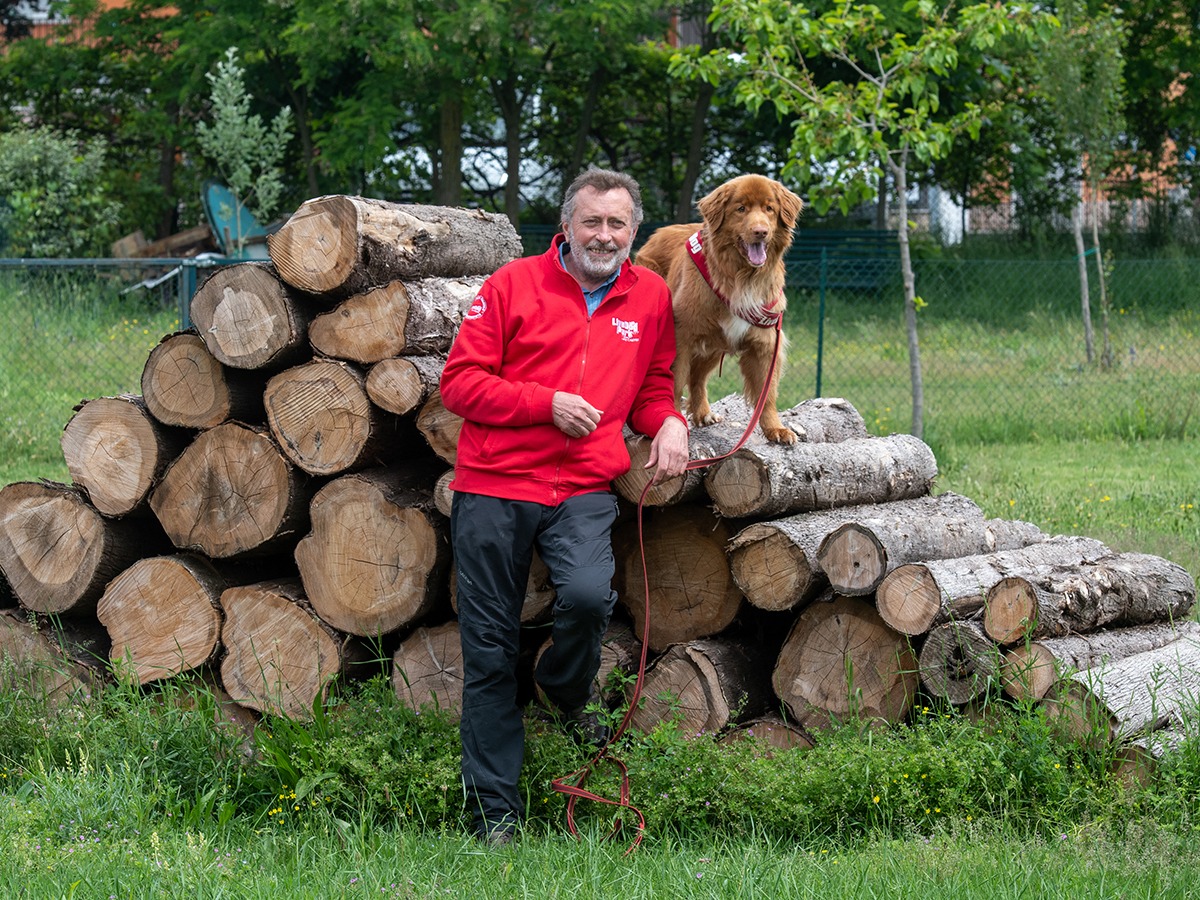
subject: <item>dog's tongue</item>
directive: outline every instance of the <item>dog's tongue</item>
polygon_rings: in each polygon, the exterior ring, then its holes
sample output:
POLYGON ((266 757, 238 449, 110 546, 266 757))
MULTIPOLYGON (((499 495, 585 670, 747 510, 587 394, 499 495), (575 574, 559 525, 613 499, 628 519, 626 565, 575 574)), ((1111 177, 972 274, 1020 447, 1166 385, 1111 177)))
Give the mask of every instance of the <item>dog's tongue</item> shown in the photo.
POLYGON ((751 264, 755 266, 762 266, 766 261, 767 255, 765 242, 755 242, 747 245, 747 257, 751 264))

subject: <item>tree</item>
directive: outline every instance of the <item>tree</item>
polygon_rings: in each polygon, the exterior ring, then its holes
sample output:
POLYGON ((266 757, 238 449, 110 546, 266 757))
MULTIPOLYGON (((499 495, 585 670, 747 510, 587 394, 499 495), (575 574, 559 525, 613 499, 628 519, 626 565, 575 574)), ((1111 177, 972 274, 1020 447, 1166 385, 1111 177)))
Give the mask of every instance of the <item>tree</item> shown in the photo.
POLYGON ((1102 361, 1106 369, 1113 361, 1107 330, 1107 295, 1098 225, 1101 187, 1114 162, 1114 151, 1125 124, 1120 112, 1123 101, 1122 58, 1123 27, 1111 11, 1106 10, 1090 16, 1082 0, 1064 0, 1057 11, 1063 26, 1052 35, 1037 62, 1037 96, 1041 98, 1056 126, 1058 144, 1066 150, 1073 171, 1081 173, 1081 189, 1072 218, 1079 272, 1086 359, 1090 365, 1095 359, 1094 336, 1090 310, 1087 256, 1095 255, 1101 307, 1104 317, 1104 352, 1102 361), (1086 251, 1082 228, 1090 208, 1092 250, 1086 251))
POLYGON ((876 196, 891 177, 898 200, 898 233, 912 389, 912 434, 922 435, 924 402, 916 316, 923 303, 915 292, 908 236, 907 196, 911 166, 926 167, 949 154, 957 137, 977 135, 987 107, 968 103, 946 114, 941 108, 944 85, 960 67, 979 66, 998 82, 1013 76, 999 58, 1007 41, 1042 39, 1056 19, 1024 5, 977 4, 957 10, 951 5, 922 0, 905 5, 906 27, 898 27, 876 6, 845 1, 819 14, 787 0, 718 0, 714 7, 713 24, 732 29, 743 44, 739 52, 721 51, 699 60, 677 57, 677 74, 717 78, 723 71, 738 79, 738 97, 754 110, 768 105, 793 122, 790 159, 784 170, 808 188, 809 203, 820 213, 836 204, 843 212, 876 196))
POLYGON ((231 47, 208 77, 212 90, 213 123, 198 122, 197 131, 201 150, 217 167, 234 196, 234 208, 231 212, 235 230, 233 236, 239 256, 244 249, 245 237, 242 232, 242 209, 247 208, 262 222, 268 221, 277 209, 283 186, 279 164, 291 136, 291 109, 285 105, 267 127, 259 115, 250 112, 251 100, 243 82, 244 69, 239 65, 237 48, 231 47))

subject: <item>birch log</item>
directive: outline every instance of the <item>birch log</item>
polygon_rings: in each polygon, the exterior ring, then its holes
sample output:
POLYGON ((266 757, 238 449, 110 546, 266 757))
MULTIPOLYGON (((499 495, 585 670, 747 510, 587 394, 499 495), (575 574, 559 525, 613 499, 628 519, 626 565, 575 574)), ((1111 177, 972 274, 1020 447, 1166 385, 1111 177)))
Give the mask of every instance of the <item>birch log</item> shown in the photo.
POLYGON ((1003 578, 987 591, 982 623, 987 634, 1003 646, 1025 639, 1037 639, 1091 631, 1109 625, 1127 625, 1183 619, 1194 605, 1196 589, 1194 578, 1180 566, 1155 555, 1121 552, 1081 565, 1050 567, 1026 575, 1003 578))
POLYGON ((879 503, 928 495, 938 468, 932 452, 926 444, 911 435, 898 434, 885 437, 856 438, 834 443, 767 444, 743 448, 707 470, 704 486, 721 514, 727 517, 776 517, 792 513, 859 504, 879 503))
POLYGON ((1034 542, 1025 547, 953 558, 906 563, 889 572, 880 583, 876 593, 876 606, 882 617, 893 629, 915 637, 952 618, 967 618, 982 610, 987 590, 1004 578, 1049 565, 1083 563, 1095 560, 1111 552, 1104 544, 1091 538, 1067 535, 1057 535, 1034 542))
POLYGON ((521 239, 506 216, 459 208, 400 204, 358 196, 330 195, 307 200, 268 241, 268 252, 283 281, 303 291, 340 299, 398 280, 437 276, 451 278, 490 274, 522 253, 521 239))

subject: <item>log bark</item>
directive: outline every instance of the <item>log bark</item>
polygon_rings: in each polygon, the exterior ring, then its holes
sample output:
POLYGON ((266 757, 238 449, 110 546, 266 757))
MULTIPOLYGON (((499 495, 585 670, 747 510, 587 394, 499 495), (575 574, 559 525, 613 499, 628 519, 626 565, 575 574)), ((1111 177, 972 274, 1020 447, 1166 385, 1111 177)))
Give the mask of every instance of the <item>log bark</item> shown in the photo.
POLYGON ((687 642, 721 633, 734 619, 744 599, 732 579, 724 548, 732 533, 731 525, 702 506, 675 506, 643 512, 644 567, 636 520, 620 526, 614 531, 613 542, 618 565, 614 584, 621 601, 632 617, 636 635, 643 636, 646 628, 646 580, 644 572, 649 572, 650 618, 647 642, 656 653, 675 643, 687 642))
POLYGON ((1117 660, 1107 660, 1099 665, 1073 674, 1042 702, 1049 714, 1078 739, 1096 743, 1119 742, 1173 725, 1178 726, 1195 713, 1196 697, 1200 695, 1200 642, 1192 637, 1182 637, 1164 646, 1117 660))
POLYGON ((38 613, 80 616, 91 615, 108 582, 140 557, 166 544, 160 532, 145 523, 105 518, 89 503, 80 489, 52 482, 15 482, 0 490, 0 566, 21 606, 38 613))
POLYGON ((459 626, 455 620, 437 626, 416 628, 400 645, 393 656, 392 681, 397 697, 404 703, 418 711, 426 707, 446 711, 456 716, 462 709, 463 669, 459 626))
POLYGON ((307 601, 299 579, 284 579, 226 588, 219 597, 224 616, 221 639, 226 651, 220 666, 221 681, 226 691, 241 705, 260 712, 296 720, 311 719, 316 702, 325 700, 334 679, 351 674, 354 665, 362 665, 371 657, 362 643, 343 636, 320 619, 307 601))
POLYGON ((890 569, 909 561, 960 556, 982 552, 989 549, 985 544, 984 517, 981 509, 972 501, 958 494, 948 493, 936 496, 925 496, 878 506, 873 513, 867 513, 835 529, 822 541, 817 553, 818 563, 834 590, 848 596, 871 595, 890 569))
POLYGON ((306 524, 310 490, 306 478, 289 463, 265 430, 230 421, 200 434, 172 464, 151 496, 150 505, 174 545, 181 550, 196 550, 214 559, 229 558, 252 553, 264 554, 286 545, 306 524))
POLYGON ((438 389, 440 376, 446 360, 445 356, 412 356, 385 359, 371 366, 367 373, 366 384, 367 395, 374 404, 385 410, 398 415, 406 415, 415 411, 438 389))
POLYGON ((786 517, 752 524, 738 532, 726 547, 732 576, 750 604, 768 611, 781 611, 794 608, 813 599, 828 586, 828 581, 820 566, 817 551, 823 540, 836 529, 862 516, 881 516, 888 508, 888 504, 869 504, 794 514, 786 517))
POLYGON ((982 610, 987 591, 1003 578, 1048 565, 1083 563, 1095 560, 1111 552, 1103 543, 1087 537, 1056 535, 1020 548, 954 558, 907 563, 888 573, 878 587, 876 594, 877 609, 886 623, 901 633, 913 636, 921 635, 952 618, 967 618, 982 610))
POLYGON ((448 352, 458 327, 483 283, 483 277, 467 278, 429 278, 406 282, 395 281, 344 300, 332 311, 318 315, 309 327, 309 339, 313 348, 322 355, 367 365, 403 354, 444 354, 448 352))
POLYGON ((1157 556, 1135 553, 1114 554, 1077 566, 1051 566, 1020 576, 1005 577, 987 591, 982 623, 988 635, 1003 646, 1025 639, 1037 639, 1091 631, 1110 625, 1130 625, 1183 619, 1194 605, 1196 588, 1193 578, 1183 567, 1157 556))
POLYGON ((421 465, 369 470, 336 478, 318 491, 311 504, 311 531, 299 541, 294 554, 310 603, 325 621, 344 633, 374 638, 415 623, 445 600, 450 551, 448 521, 434 508, 431 486, 442 467, 431 462, 421 465))
POLYGON ((97 617, 107 630, 112 642, 110 653, 114 673, 121 679, 143 684, 194 669, 215 661, 221 648, 220 637, 223 618, 219 598, 226 585, 225 579, 208 560, 190 553, 142 558, 111 581, 97 604, 97 617))
POLYGON ((385 464, 388 454, 397 452, 397 421, 369 401, 363 373, 345 362, 329 359, 315 359, 279 373, 268 381, 263 395, 268 425, 279 447, 292 463, 311 475, 330 476, 358 469, 385 464))
POLYGON ((931 448, 912 435, 898 434, 885 437, 868 437, 823 444, 797 442, 791 445, 773 444, 743 448, 725 460, 709 468, 705 480, 705 488, 722 515, 729 517, 775 517, 804 511, 915 498, 928 494, 938 469, 931 448))
POLYGON ((753 742, 762 748, 765 756, 771 758, 781 751, 811 749, 815 744, 811 736, 798 726, 777 715, 767 715, 743 723, 727 732, 721 739, 722 744, 743 744, 753 742))
POLYGON ((203 340, 193 331, 169 334, 151 351, 142 371, 141 388, 147 407, 154 418, 165 424, 192 429, 208 429, 228 420, 261 421, 264 416, 262 397, 264 378, 256 373, 226 367, 210 353, 203 340))
POLYGON ((1184 620, 1100 630, 1092 633, 1044 639, 1014 646, 1004 653, 1001 669, 1001 683, 1006 693, 1018 700, 1043 698, 1063 679, 1078 671, 1098 666, 1107 661, 1123 659, 1134 654, 1157 649, 1183 637, 1200 640, 1200 623, 1184 620))
POLYGON ((313 301, 303 299, 282 282, 270 266, 262 263, 244 263, 217 268, 194 295, 190 308, 191 319, 210 353, 223 364, 238 369, 278 370, 310 356, 307 334, 311 313, 307 306, 313 301))
POLYGON ((60 444, 72 481, 83 490, 94 507, 105 516, 122 516, 147 510, 148 496, 169 465, 184 449, 191 437, 190 433, 164 425, 153 417, 143 399, 133 394, 89 400, 79 405, 62 432, 60 444))
POLYGON ((416 421, 417 429, 424 437, 429 446, 439 458, 452 466, 456 461, 457 442, 463 423, 462 418, 452 413, 444 407, 439 390, 433 392, 422 405, 416 421))
POLYGON ((831 603, 813 603, 799 614, 781 650, 771 677, 776 695, 785 703, 794 718, 807 730, 825 728, 835 721, 857 718, 893 723, 903 721, 911 709, 919 683, 917 660, 906 637, 888 628, 867 599, 835 596, 831 603))
MULTIPOLYGON (((888 573, 907 563, 976 555, 996 550, 996 537, 979 507, 968 498, 948 492, 940 495, 898 501, 878 507, 874 511, 838 527, 827 536, 818 549, 818 563, 837 592, 851 596, 859 596, 874 593, 888 573)), ((1043 537, 1040 531, 1033 529, 1037 539, 1043 537)))
POLYGON ((760 715, 768 705, 769 690, 763 670, 758 666, 747 648, 733 641, 714 639, 673 645, 648 668, 643 685, 641 702, 630 718, 631 728, 648 733, 661 723, 676 722, 682 734, 687 737, 718 733, 739 721, 760 715))
MULTIPOLYGON (((840 398, 818 399, 805 401, 780 413, 782 422, 797 434, 799 442, 828 443, 867 436, 867 430, 860 414, 851 404, 840 398)), ((706 460, 714 462, 732 451, 745 434, 753 410, 741 395, 729 395, 713 403, 713 412, 721 418, 716 424, 694 428, 689 432, 689 457, 693 463, 706 460)), ((645 468, 651 450, 651 439, 626 428, 625 441, 632 463, 629 471, 612 482, 616 493, 637 504, 654 472, 645 468)), ((644 506, 667 506, 705 497, 705 467, 698 467, 651 488, 645 494, 644 506)), ((747 446, 761 447, 768 444, 759 428, 746 439, 747 446)))
POLYGON ((519 236, 506 216, 450 207, 407 205, 354 196, 330 195, 307 200, 267 242, 270 257, 283 280, 299 290, 342 299, 397 280, 436 277, 457 278, 489 274, 523 253, 519 236))
POLYGON ((1001 665, 999 648, 983 631, 978 622, 973 620, 951 620, 929 631, 918 655, 920 682, 933 697, 942 698, 959 707, 986 694, 998 683, 1001 665))
POLYGON ((13 692, 18 691, 43 699, 54 705, 85 696, 105 680, 105 674, 98 662, 108 654, 108 637, 76 629, 69 620, 59 619, 53 628, 44 622, 35 623, 29 613, 16 608, 0 610, 0 689, 13 692))

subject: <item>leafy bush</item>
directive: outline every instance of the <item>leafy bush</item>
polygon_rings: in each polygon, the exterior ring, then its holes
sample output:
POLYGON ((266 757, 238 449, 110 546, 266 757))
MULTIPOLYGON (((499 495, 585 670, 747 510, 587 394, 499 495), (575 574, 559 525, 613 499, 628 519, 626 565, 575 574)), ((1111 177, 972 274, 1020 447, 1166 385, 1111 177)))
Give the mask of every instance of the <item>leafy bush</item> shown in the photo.
POLYGON ((48 127, 20 128, 0 135, 0 250, 11 256, 43 258, 95 255, 104 257, 120 212, 118 204, 106 198, 101 181, 106 145, 99 137, 83 143, 74 132, 59 133, 48 127))

